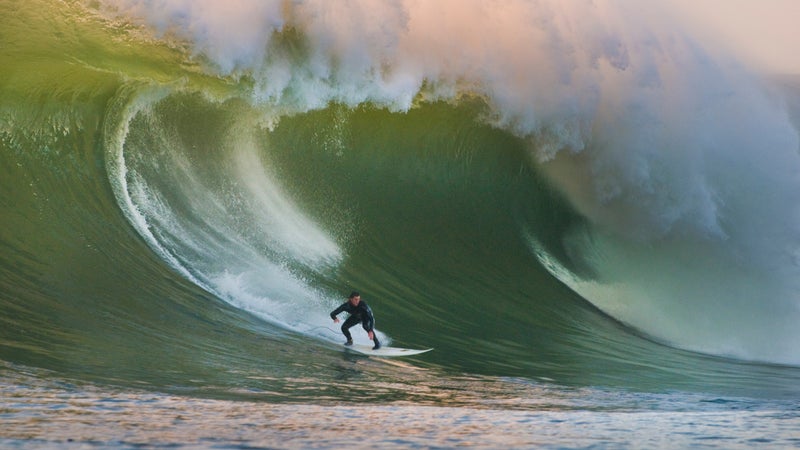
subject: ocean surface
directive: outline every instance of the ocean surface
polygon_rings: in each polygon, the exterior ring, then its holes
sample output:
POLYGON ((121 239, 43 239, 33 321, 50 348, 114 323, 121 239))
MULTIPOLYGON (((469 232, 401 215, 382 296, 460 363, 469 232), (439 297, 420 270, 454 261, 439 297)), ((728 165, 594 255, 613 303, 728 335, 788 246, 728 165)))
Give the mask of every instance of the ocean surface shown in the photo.
MULTIPOLYGON (((0 448, 797 448, 800 439, 800 76, 762 74, 723 49, 698 39, 656 3, 644 14, 636 2, 288 1, 3 0, 0 8, 0 448), (435 350, 415 357, 384 359, 347 353, 329 313, 357 289, 375 312, 377 332, 388 345, 435 350)), ((363 329, 353 328, 356 341, 369 343, 363 329)))

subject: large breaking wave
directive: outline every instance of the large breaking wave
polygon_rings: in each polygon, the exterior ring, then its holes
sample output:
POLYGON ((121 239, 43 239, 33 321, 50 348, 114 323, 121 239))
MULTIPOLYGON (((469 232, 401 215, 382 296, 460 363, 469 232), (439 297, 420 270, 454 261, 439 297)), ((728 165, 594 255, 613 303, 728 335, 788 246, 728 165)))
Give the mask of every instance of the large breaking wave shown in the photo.
MULTIPOLYGON (((798 363, 798 262, 798 133, 787 112, 787 97, 718 49, 704 47, 681 28, 640 11, 634 3, 477 2, 452 4, 447 2, 244 2, 236 8, 211 2, 108 1, 103 11, 145 24, 159 37, 185 43, 208 71, 248 83, 247 98, 276 120, 282 115, 323 108, 333 102, 352 108, 365 104, 403 112, 423 102, 478 96, 488 105, 480 119, 527 141, 532 165, 556 185, 587 222, 564 236, 567 257, 556 263, 533 236, 531 250, 557 269, 553 273, 604 312, 656 338, 687 349, 748 359, 798 363)), ((291 225, 307 244, 330 254, 337 253, 296 222, 291 225)), ((277 233, 278 241, 296 242, 277 233)))
POLYGON ((769 363, 800 364, 798 320, 798 149, 796 85, 759 76, 718 49, 702 45, 663 10, 643 15, 634 2, 240 2, 110 0, 54 6, 46 2, 10 2, 0 24, 9 44, 0 49, 2 245, 0 356, 7 360, 116 380, 174 385, 257 385, 285 396, 287 379, 325 392, 328 381, 307 374, 330 356, 320 350, 341 339, 326 315, 350 289, 360 289, 376 311, 378 330, 401 346, 436 346, 434 365, 464 371, 588 384, 613 383, 643 387, 741 381, 796 387, 794 372, 706 357, 678 349, 769 363))

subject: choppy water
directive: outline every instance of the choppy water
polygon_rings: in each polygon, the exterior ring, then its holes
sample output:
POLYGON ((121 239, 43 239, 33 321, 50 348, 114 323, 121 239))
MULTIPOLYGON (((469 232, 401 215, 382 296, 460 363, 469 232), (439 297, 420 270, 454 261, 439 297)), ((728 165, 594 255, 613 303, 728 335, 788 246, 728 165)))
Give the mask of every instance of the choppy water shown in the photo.
POLYGON ((344 9, 327 2, 248 2, 222 10, 214 2, 11 1, 0 3, 0 390, 1 445, 12 447, 373 447, 702 447, 799 446, 800 349, 798 289, 798 90, 795 78, 763 78, 679 29, 634 18, 621 4, 473 3, 442 20, 449 3, 357 2, 344 9), (384 360, 344 354, 328 313, 357 288, 376 313, 379 334, 392 345, 436 348, 415 358, 384 360))
POLYGON ((754 448, 788 448, 800 445, 797 433, 800 411, 794 401, 763 402, 745 398, 718 398, 682 393, 648 394, 593 388, 567 388, 524 380, 477 377, 451 377, 434 385, 422 384, 416 387, 420 397, 457 397, 460 405, 436 406, 428 402, 406 401, 386 404, 342 403, 338 404, 261 402, 259 392, 247 392, 248 400, 221 400, 132 389, 119 389, 62 381, 48 381, 39 374, 25 373, 6 366, 1 391, 3 406, 4 432, 0 443, 9 448, 91 448, 102 447, 129 448, 229 448, 483 448, 754 448), (447 393, 448 386, 459 394, 447 393))

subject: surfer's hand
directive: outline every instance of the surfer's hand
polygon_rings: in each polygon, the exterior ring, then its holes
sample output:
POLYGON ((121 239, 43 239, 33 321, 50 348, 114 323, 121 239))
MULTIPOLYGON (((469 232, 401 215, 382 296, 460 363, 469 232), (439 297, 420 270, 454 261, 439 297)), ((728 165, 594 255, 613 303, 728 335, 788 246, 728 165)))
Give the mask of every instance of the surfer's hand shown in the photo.
POLYGON ((339 317, 334 317, 336 318, 333 318, 334 323, 338 323, 341 321, 337 318, 339 317))
POLYGON ((373 331, 369 331, 368 334, 368 336, 370 340, 374 340, 374 333, 373 331))

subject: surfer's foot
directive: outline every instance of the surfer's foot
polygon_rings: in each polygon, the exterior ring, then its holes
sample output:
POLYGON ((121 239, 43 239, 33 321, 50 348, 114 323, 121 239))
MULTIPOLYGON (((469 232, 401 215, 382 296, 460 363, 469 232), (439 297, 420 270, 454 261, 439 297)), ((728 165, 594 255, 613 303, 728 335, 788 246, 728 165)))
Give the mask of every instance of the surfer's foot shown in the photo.
POLYGON ((373 348, 373 350, 376 350, 381 348, 381 345, 379 344, 375 344, 373 348))
POLYGON ((344 345, 347 346, 351 346, 353 345, 353 341, 350 339, 348 339, 345 343, 344 345))

